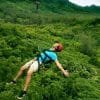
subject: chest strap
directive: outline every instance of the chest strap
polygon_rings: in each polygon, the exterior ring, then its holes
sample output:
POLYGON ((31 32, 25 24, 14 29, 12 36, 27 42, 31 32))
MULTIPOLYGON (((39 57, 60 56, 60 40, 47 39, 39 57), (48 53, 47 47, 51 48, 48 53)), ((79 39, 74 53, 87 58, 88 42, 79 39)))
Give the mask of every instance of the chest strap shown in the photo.
POLYGON ((49 63, 53 61, 51 57, 45 52, 47 51, 52 52, 51 50, 45 50, 45 51, 43 51, 44 56, 45 54, 45 58, 44 58, 40 55, 42 54, 38 55, 37 59, 40 66, 39 57, 42 59, 42 63, 49 63), (46 62, 46 59, 49 58, 49 61, 46 62))

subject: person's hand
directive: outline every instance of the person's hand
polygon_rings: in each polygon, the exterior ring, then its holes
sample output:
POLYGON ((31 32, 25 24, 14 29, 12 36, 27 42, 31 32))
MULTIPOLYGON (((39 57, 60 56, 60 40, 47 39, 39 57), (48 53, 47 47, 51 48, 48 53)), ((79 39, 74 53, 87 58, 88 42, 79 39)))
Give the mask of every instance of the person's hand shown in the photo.
POLYGON ((63 73, 65 77, 68 77, 69 76, 69 72, 66 70, 65 69, 63 73))

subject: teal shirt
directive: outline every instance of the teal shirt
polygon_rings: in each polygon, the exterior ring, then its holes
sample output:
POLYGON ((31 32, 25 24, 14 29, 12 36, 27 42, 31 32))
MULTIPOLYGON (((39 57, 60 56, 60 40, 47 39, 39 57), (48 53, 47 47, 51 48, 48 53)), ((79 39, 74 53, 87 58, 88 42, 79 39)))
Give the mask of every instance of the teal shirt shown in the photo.
POLYGON ((45 59, 45 62, 50 60, 50 58, 52 59, 52 61, 56 61, 57 60, 57 56, 55 52, 52 51, 48 51, 49 50, 45 51, 46 54, 49 56, 48 58, 43 52, 40 54, 41 57, 39 57, 39 62, 43 63, 43 59, 45 59), (49 58, 49 57, 51 57, 49 58))

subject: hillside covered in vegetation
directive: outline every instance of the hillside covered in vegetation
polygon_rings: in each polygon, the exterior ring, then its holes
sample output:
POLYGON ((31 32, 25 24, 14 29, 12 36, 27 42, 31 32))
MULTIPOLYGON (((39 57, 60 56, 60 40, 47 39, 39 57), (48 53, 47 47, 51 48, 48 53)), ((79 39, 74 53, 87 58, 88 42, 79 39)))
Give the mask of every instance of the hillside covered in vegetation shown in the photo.
MULTIPOLYGON (((44 66, 40 68, 39 72, 35 73, 32 78, 28 93, 24 100, 100 100, 100 17, 99 13, 89 12, 84 12, 80 6, 79 12, 73 8, 73 11, 70 5, 66 11, 64 7, 60 6, 62 9, 57 10, 59 6, 57 4, 61 4, 57 2, 64 1, 66 0, 43 0, 39 1, 44 5, 40 4, 41 10, 40 7, 36 13, 35 8, 35 3, 31 0, 1 0, 0 3, 0 100, 16 100, 15 97, 19 92, 22 88, 26 77, 26 73, 18 80, 17 85, 6 85, 6 83, 11 81, 16 74, 20 67, 28 61, 32 59, 36 56, 35 52, 35 48, 39 47, 41 50, 51 47, 54 41, 60 41, 64 46, 64 51, 58 54, 58 58, 61 63, 64 67, 64 69, 68 69, 70 73, 70 77, 64 77, 59 69, 53 63, 44 66), (51 8, 55 5, 55 10, 51 8), (51 4, 50 7, 47 3, 51 4)), ((64 2, 65 8, 66 6, 64 2)), ((72 3, 67 3, 70 4, 72 3)))
POLYGON ((90 6, 92 7, 84 7, 86 8, 78 6, 77 6, 71 3, 67 0, 40 0, 38 4, 38 9, 37 7, 36 0, 16 0, 18 1, 14 0, 1 0, 0 3, 0 21, 2 21, 9 22, 7 21, 14 23, 27 24, 36 24, 47 23, 64 22, 66 21, 67 22, 70 20, 78 19, 80 20, 84 20, 84 16, 86 20, 87 19, 94 19, 96 17, 97 19, 100 15, 100 7, 90 6))

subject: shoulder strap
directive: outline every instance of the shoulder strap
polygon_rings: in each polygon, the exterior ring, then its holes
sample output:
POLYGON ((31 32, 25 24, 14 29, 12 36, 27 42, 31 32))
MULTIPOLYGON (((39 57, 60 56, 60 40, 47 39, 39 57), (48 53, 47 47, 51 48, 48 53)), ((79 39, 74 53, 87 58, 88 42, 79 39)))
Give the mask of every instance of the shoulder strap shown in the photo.
POLYGON ((53 61, 51 57, 45 52, 44 53, 46 57, 47 57, 52 61, 53 61))
POLYGON ((43 64, 48 56, 49 60, 50 58, 50 62, 54 60, 45 52, 47 51, 52 52, 54 51, 48 50, 45 49, 45 51, 44 49, 42 53, 45 55, 45 58, 42 57, 40 53, 38 56, 38 63, 39 61, 39 57, 41 57, 42 61, 43 64))

